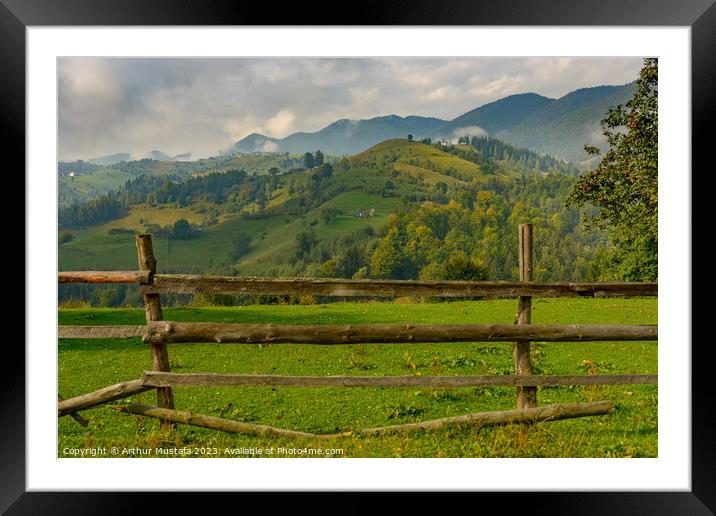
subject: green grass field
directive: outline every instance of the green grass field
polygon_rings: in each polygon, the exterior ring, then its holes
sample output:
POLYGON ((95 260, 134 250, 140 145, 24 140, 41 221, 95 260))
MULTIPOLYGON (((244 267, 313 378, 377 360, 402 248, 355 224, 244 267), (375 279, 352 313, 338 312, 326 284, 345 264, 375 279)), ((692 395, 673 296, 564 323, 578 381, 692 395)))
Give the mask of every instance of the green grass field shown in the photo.
MULTIPOLYGON (((243 232, 252 238, 250 252, 236 265, 243 275, 262 274, 276 265, 275 256, 291 254, 297 234, 309 228, 312 221, 319 222, 315 227, 319 240, 329 240, 340 235, 344 235, 368 226, 378 229, 401 204, 400 200, 395 198, 385 198, 361 192, 345 192, 300 217, 284 215, 266 217, 259 219, 230 219, 205 229, 199 238, 190 240, 168 240, 164 237, 155 236, 153 240, 160 271, 170 268, 189 268, 193 266, 208 268, 210 257, 217 262, 226 260, 231 248, 233 236, 243 232), (326 208, 337 208, 343 213, 328 224, 320 219, 320 212, 326 208), (359 218, 352 215, 358 209, 369 210, 376 209, 376 217, 359 218)), ((202 217, 187 208, 143 208, 133 207, 127 217, 98 226, 76 231, 74 240, 59 247, 59 258, 60 270, 127 270, 136 267, 136 252, 133 235, 111 235, 106 232, 111 227, 122 227, 139 229, 139 218, 162 225, 171 224, 180 218, 186 218, 193 223, 202 217)))
POLYGON ((59 200, 61 204, 66 202, 70 199, 74 199, 74 202, 80 201, 82 202, 96 197, 108 191, 116 190, 127 181, 133 178, 132 174, 116 170, 106 169, 108 170, 101 170, 93 174, 78 175, 72 178, 65 176, 58 177, 58 184, 59 200))
MULTIPOLYGON (((82 413, 91 423, 86 429, 67 416, 58 421, 58 457, 70 456, 64 448, 112 447, 127 448, 185 447, 204 456, 234 456, 231 450, 241 447, 339 449, 332 455, 347 457, 657 457, 657 386, 624 386, 539 388, 539 404, 612 399, 616 408, 611 415, 536 424, 531 427, 452 427, 435 431, 375 437, 350 437, 327 440, 277 439, 231 434, 180 425, 170 435, 160 431, 158 420, 125 415, 103 406, 82 413)), ((203 414, 309 432, 326 433, 371 426, 382 426, 478 412, 514 408, 515 388, 307 388, 235 387, 229 388, 179 388, 174 391, 176 408, 203 414)), ((444 344, 347 345, 335 346, 286 345, 196 344, 169 345, 171 369, 176 372, 216 372, 317 375, 429 375, 512 374, 512 346, 508 343, 454 343, 444 344)), ((167 308, 164 313, 166 320, 308 324, 345 323, 513 323, 516 309, 515 299, 440 303, 342 303, 315 305, 167 308)), ((58 390, 66 399, 116 383, 137 378, 152 365, 149 350, 138 338, 123 340, 60 340, 58 347, 58 390)), ((591 374, 657 373, 657 344, 653 342, 598 342, 590 343, 533 343, 533 360, 538 374, 591 374)), ((533 301, 533 323, 596 323, 653 324, 657 322, 657 299, 541 299, 533 301)), ((144 324, 143 309, 60 309, 60 325, 144 324)), ((139 401, 154 405, 155 394, 150 391, 116 403, 139 401)), ((294 456, 284 452, 272 456, 294 456)))
MULTIPOLYGON (((214 265, 230 263, 229 256, 235 234, 244 233, 252 238, 250 251, 232 267, 242 275, 276 275, 281 269, 281 260, 293 254, 296 235, 313 226, 320 241, 328 241, 369 226, 377 230, 386 223, 390 214, 396 212, 403 203, 398 197, 389 198, 354 190, 339 194, 301 216, 285 215, 268 216, 258 219, 236 218, 234 214, 221 214, 218 224, 203 229, 199 238, 190 240, 172 240, 154 235, 154 246, 161 270, 186 272, 211 270, 214 265), (327 225, 321 218, 321 211, 327 208, 337 208, 341 214, 327 225), (373 207, 376 211, 376 217, 364 218, 352 216, 359 209, 369 211, 373 207)), ((132 235, 107 233, 112 227, 144 231, 147 224, 170 225, 182 218, 198 225, 210 216, 187 208, 132 206, 125 217, 94 226, 73 230, 74 240, 59 246, 59 270, 118 270, 134 268, 136 260, 132 235)), ((377 161, 387 170, 392 169, 402 174, 421 177, 426 183, 464 184, 463 179, 486 179, 488 175, 482 173, 479 166, 425 144, 396 139, 383 142, 349 159, 355 164, 377 161), (459 174, 462 179, 450 176, 447 172, 459 174)), ((260 168, 263 172, 286 161, 286 156, 238 156, 196 161, 204 173, 242 166, 260 168)), ((284 185, 274 192, 268 207, 275 209, 289 200, 288 185, 284 185)), ((170 171, 169 165, 187 167, 187 163, 156 162, 153 166, 157 174, 170 171)), ((124 174, 108 170, 75 179, 78 181, 98 181, 109 174, 124 174)), ((383 180, 382 176, 373 174, 366 180, 383 180)))
POLYGON ((372 161, 391 163, 394 170, 408 175, 421 177, 429 184, 435 184, 440 181, 450 184, 459 184, 464 182, 445 174, 452 170, 460 174, 465 178, 483 180, 490 176, 482 172, 480 166, 476 164, 430 146, 419 142, 408 142, 402 139, 391 139, 380 143, 351 158, 351 163, 360 164, 372 161))
POLYGON ((198 213, 187 207, 156 207, 136 206, 130 206, 128 215, 121 218, 110 221, 92 228, 92 232, 95 234, 107 233, 111 228, 119 228, 132 229, 138 232, 142 232, 147 224, 157 224, 161 226, 173 225, 178 220, 183 218, 194 224, 199 224, 208 216, 205 214, 198 213))

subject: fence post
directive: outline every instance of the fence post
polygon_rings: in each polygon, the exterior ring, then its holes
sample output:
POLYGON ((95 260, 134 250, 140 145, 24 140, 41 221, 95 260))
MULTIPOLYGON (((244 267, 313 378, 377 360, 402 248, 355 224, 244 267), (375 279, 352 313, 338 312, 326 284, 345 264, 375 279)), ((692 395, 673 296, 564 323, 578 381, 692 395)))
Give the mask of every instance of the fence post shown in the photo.
MULTIPOLYGON (((139 269, 145 271, 150 271, 152 276, 156 271, 156 259, 154 255, 151 234, 140 234, 135 237, 138 255, 139 269)), ((152 367, 154 371, 170 372, 170 365, 166 342, 150 343, 152 356, 152 367)), ((159 294, 144 294, 145 309, 147 322, 164 320, 159 294)), ((162 408, 175 409, 172 388, 157 388, 157 405, 162 408)), ((161 425, 162 429, 170 429, 175 426, 169 421, 162 421, 161 425)))
MULTIPOLYGON (((533 277, 532 253, 533 241, 533 227, 531 223, 519 225, 519 280, 527 282, 532 281, 533 277)), ((516 375, 531 375, 533 371, 530 355, 530 341, 516 341, 513 350, 516 375)), ((516 387, 517 397, 516 404, 518 409, 537 407, 537 387, 521 387, 516 387)), ((518 301, 517 324, 531 324, 532 296, 520 296, 518 301)))

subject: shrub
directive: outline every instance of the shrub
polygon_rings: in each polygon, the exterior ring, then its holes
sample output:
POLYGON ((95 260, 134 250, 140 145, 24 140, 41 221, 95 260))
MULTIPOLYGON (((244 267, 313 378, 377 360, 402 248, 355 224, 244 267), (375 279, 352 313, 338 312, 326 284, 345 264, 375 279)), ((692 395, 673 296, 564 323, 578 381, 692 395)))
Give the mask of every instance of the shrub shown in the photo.
POLYGON ((484 265, 481 263, 470 259, 466 254, 460 252, 452 255, 443 263, 435 262, 431 262, 421 269, 420 274, 420 279, 445 280, 455 280, 478 281, 487 279, 487 271, 484 265))
POLYGON ((74 234, 69 231, 63 231, 59 233, 58 241, 59 245, 61 245, 69 242, 73 240, 74 240, 74 234))

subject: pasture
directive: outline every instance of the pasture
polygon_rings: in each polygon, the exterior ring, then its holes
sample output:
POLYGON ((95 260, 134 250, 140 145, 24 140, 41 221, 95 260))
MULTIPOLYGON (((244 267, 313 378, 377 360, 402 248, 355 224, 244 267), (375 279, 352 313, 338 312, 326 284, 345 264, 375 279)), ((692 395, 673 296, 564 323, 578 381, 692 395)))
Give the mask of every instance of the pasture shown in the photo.
MULTIPOLYGON (((86 429, 67 416, 59 419, 58 457, 65 457, 64 448, 110 447, 131 448, 181 447, 213 450, 210 456, 229 457, 236 448, 341 448, 341 457, 657 457, 657 385, 616 385, 608 386, 539 388, 538 405, 608 399, 614 402, 613 414, 524 426, 486 427, 451 427, 428 432, 365 437, 352 436, 327 440, 258 437, 224 433, 179 424, 170 435, 160 430, 158 420, 125 415, 104 406, 81 413, 90 423, 86 429)), ((515 408, 515 388, 361 388, 254 387, 174 388, 176 409, 306 432, 324 433, 426 420, 470 413, 515 408)), ((176 372, 219 372, 294 375, 501 375, 515 372, 511 343, 412 344, 319 346, 313 345, 205 344, 169 345, 171 369, 176 372)), ((391 303, 374 302, 303 305, 246 305, 238 307, 165 308, 164 319, 178 321, 309 324, 350 323, 513 323, 517 302, 512 299, 423 303, 400 298, 391 303)), ((149 349, 138 338, 95 340, 60 340, 58 346, 58 390, 66 399, 139 376, 152 365, 149 349)), ((616 342, 534 343, 531 350, 536 374, 610 374, 657 373, 657 342, 616 342)), ((532 323, 657 324, 657 298, 559 298, 533 300, 532 323)), ((94 325, 145 324, 144 309, 59 309, 59 325, 94 325)), ((155 394, 151 391, 112 404, 121 405, 134 401, 155 404, 155 394)))
MULTIPOLYGON (((385 224, 391 212, 395 211, 401 204, 400 199, 383 197, 359 192, 345 192, 300 216, 276 215, 254 219, 230 218, 203 230, 197 239, 179 240, 158 236, 154 237, 154 249, 161 258, 160 269, 182 270, 207 269, 213 264, 228 260, 232 240, 235 235, 243 233, 251 237, 251 246, 249 252, 239 260, 235 267, 244 274, 261 275, 276 265, 275 256, 292 254, 296 234, 313 227, 321 228, 316 232, 318 240, 329 240, 369 226, 376 229, 385 224), (328 224, 321 220, 321 211, 327 208, 339 209, 340 214, 328 224), (354 212, 359 209, 366 210, 376 209, 376 217, 355 217, 354 212)), ((194 212, 188 208, 151 208, 134 206, 125 218, 88 228, 76 231, 74 240, 59 247, 59 258, 60 270, 126 270, 136 267, 136 253, 133 234, 124 235, 108 234, 110 227, 139 229, 147 222, 163 225, 173 224, 178 219, 185 218, 192 222, 199 222, 206 216, 194 212)))

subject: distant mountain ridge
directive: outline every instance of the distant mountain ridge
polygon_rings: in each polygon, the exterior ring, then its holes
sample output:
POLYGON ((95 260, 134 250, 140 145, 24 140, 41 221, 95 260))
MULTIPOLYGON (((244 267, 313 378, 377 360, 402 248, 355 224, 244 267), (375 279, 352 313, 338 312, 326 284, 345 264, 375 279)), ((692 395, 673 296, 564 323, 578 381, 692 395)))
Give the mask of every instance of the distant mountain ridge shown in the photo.
POLYGON ((314 133, 298 132, 281 139, 254 133, 235 143, 226 153, 281 152, 297 153, 312 152, 319 149, 328 154, 347 155, 358 153, 386 139, 404 137, 411 133, 415 140, 427 137, 454 141, 460 136, 492 136, 510 144, 578 163, 588 158, 583 148, 585 144, 601 146, 605 143, 598 124, 605 116, 610 106, 625 103, 633 94, 634 82, 619 86, 601 86, 578 89, 555 100, 535 93, 517 94, 486 104, 448 121, 432 117, 387 115, 364 120, 341 119, 314 133))
MULTIPOLYGON (((127 162, 134 160, 130 153, 116 153, 110 155, 89 159, 85 162, 92 164, 106 166, 113 165, 124 161, 127 162)), ((191 159, 191 153, 189 152, 171 156, 159 150, 150 151, 139 159, 151 159, 157 161, 183 161, 191 159)), ((62 163, 70 163, 66 161, 62 163)))
POLYGON ((461 128, 478 127, 490 134, 494 135, 518 123, 526 117, 544 108, 548 105, 557 101, 534 93, 524 93, 510 96, 484 105, 468 112, 444 124, 440 129, 440 135, 447 137, 454 136, 466 136, 458 133, 461 128))
POLYGON ((184 153, 173 156, 171 156, 161 151, 157 150, 153 150, 148 153, 146 157, 153 160, 160 161, 178 161, 189 160, 191 157, 191 153, 189 152, 184 153))
POLYGON ((338 155, 355 154, 385 140, 413 133, 415 139, 429 136, 446 122, 437 118, 414 116, 402 117, 395 115, 387 115, 364 120, 355 120, 341 119, 314 133, 298 132, 281 139, 277 139, 254 133, 241 140, 228 149, 227 153, 276 152, 302 153, 319 149, 329 154, 338 155))
POLYGON ((495 137, 509 142, 515 145, 528 148, 540 153, 550 154, 574 162, 581 162, 590 158, 584 151, 585 143, 606 149, 606 142, 601 131, 600 121, 605 117, 610 106, 625 104, 633 95, 636 84, 631 83, 621 86, 602 86, 577 90, 568 94, 536 111, 531 113, 519 122, 497 133, 495 137))
POLYGON ((99 165, 110 165, 124 161, 128 161, 131 159, 131 155, 128 153, 115 153, 115 154, 94 158, 88 159, 87 162, 92 164, 99 165))

